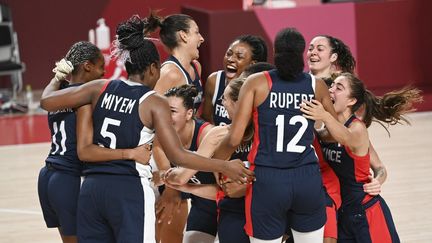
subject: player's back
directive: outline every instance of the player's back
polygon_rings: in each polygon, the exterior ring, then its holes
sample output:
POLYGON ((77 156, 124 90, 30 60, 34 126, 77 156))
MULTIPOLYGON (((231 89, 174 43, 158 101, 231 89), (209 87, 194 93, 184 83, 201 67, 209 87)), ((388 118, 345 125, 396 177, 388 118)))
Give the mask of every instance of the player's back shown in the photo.
MULTIPOLYGON (((82 164, 78 157, 76 142, 77 144, 76 131, 76 115, 74 110, 69 108, 61 110, 48 113, 48 122, 51 135, 51 149, 47 158, 46 162, 52 163, 58 169, 74 172, 80 174, 82 169, 82 164)), ((63 85, 62 83, 61 89, 77 85, 63 85)))
POLYGON ((268 72, 264 72, 269 85, 270 91, 264 102, 255 109, 253 115, 255 130, 253 147, 249 156, 249 161, 255 165, 262 166, 280 168, 295 168, 312 163, 316 163, 317 159, 312 146, 313 137, 314 121, 304 118, 299 106, 303 100, 312 100, 315 96, 315 79, 312 75, 305 73, 300 74, 295 80, 287 81, 281 79, 278 75, 276 69, 268 72))
MULTIPOLYGON (((93 112, 94 139, 94 143, 107 148, 115 149, 134 148, 143 144, 152 142, 154 135, 154 131, 144 126, 139 115, 139 105, 149 96, 156 93, 148 87, 141 84, 129 81, 115 80, 107 82, 102 90, 93 112)), ((148 166, 142 165, 129 160, 117 160, 101 163, 86 163, 85 174, 96 173, 118 174, 148 176, 149 170, 148 166)))

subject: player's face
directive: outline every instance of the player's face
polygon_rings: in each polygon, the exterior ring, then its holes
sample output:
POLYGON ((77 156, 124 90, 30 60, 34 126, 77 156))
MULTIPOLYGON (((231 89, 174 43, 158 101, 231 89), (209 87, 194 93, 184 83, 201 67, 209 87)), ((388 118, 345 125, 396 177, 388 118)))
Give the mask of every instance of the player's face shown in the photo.
POLYGON ((252 63, 252 49, 247 43, 241 42, 237 40, 230 45, 225 54, 223 62, 226 75, 227 79, 231 80, 240 76, 240 75, 246 68, 248 66, 252 63))
POLYGON ((307 57, 308 65, 310 70, 313 74, 321 72, 326 69, 330 69, 332 64, 335 60, 336 55, 331 53, 332 49, 327 38, 319 36, 313 39, 310 44, 307 53, 307 57))
POLYGON ((190 120, 190 114, 192 111, 185 108, 183 104, 183 99, 178 97, 172 96, 168 97, 168 101, 171 111, 171 116, 173 121, 173 125, 176 131, 178 132, 184 128, 188 120, 190 120))
POLYGON ((100 54, 100 55, 96 62, 95 63, 89 62, 90 66, 91 66, 91 70, 90 74, 89 81, 97 79, 101 79, 104 76, 105 72, 105 63, 104 58, 102 54, 100 54))
POLYGON ((336 78, 329 90, 330 96, 334 103, 334 106, 336 113, 342 113, 346 111, 351 106, 355 103, 355 99, 351 97, 351 92, 350 81, 344 76, 338 76, 340 77, 336 78))
POLYGON ((188 39, 187 44, 189 49, 192 51, 193 59, 198 59, 199 57, 199 51, 198 49, 203 42, 204 42, 204 38, 202 36, 199 31, 199 28, 195 21, 191 20, 189 23, 190 27, 187 33, 188 39))
POLYGON ((235 107, 236 103, 231 99, 229 94, 231 93, 231 87, 229 86, 227 86, 224 91, 224 93, 222 99, 222 105, 224 106, 228 113, 229 119, 232 119, 234 115, 235 107))

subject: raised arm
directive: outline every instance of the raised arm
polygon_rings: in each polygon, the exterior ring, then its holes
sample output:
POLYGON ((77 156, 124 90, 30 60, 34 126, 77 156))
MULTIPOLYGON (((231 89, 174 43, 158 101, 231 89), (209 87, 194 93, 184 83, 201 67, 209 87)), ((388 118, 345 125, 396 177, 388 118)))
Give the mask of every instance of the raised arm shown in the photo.
POLYGON ((93 131, 92 110, 91 105, 86 105, 79 108, 77 112, 77 121, 76 125, 77 135, 77 150, 78 156, 81 161, 90 162, 104 162, 112 160, 119 160, 124 159, 129 160, 133 160, 143 164, 148 164, 150 157, 151 153, 149 145, 142 145, 136 148, 132 149, 113 149, 101 147, 97 145, 93 144, 93 131))
POLYGON ((239 96, 235 113, 229 132, 225 137, 215 152, 213 157, 220 159, 227 159, 235 150, 239 146, 243 139, 244 133, 251 119, 253 108, 257 106, 257 101, 255 100, 255 96, 256 90, 262 89, 263 90, 267 90, 268 94, 268 86, 265 80, 264 74, 255 74, 247 78, 240 90, 239 96))
POLYGON ((48 111, 54 111, 67 108, 76 108, 88 104, 96 103, 100 93, 102 87, 106 84, 107 80, 97 80, 90 82, 84 84, 79 86, 69 87, 58 91, 60 84, 54 77, 49 84, 46 87, 43 92, 40 103, 42 108, 48 111))
POLYGON ((355 122, 351 123, 349 127, 345 127, 341 122, 336 119, 328 112, 324 110, 323 106, 320 102, 316 100, 309 101, 304 101, 301 106, 301 110, 306 118, 316 120, 322 120, 325 124, 326 128, 335 140, 341 144, 347 146, 356 154, 365 154, 369 146, 369 140, 366 126, 361 122, 355 122))

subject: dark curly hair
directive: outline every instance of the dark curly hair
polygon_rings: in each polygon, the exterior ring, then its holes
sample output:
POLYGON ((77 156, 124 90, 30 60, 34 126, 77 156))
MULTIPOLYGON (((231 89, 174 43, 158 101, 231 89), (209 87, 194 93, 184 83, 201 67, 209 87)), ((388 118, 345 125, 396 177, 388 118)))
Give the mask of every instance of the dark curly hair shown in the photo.
POLYGON ((198 91, 196 87, 193 85, 189 84, 185 84, 180 86, 171 88, 170 89, 166 91, 164 95, 167 97, 175 97, 182 98, 184 107, 188 110, 190 109, 194 109, 194 100, 197 95, 198 95, 198 91))

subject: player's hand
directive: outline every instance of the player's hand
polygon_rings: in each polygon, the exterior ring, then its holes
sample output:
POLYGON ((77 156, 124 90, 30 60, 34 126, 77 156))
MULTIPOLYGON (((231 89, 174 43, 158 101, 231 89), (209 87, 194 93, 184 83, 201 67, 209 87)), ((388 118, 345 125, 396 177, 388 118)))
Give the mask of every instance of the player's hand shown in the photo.
POLYGON ((74 69, 72 63, 63 58, 58 62, 56 62, 56 67, 52 70, 55 74, 55 78, 57 81, 61 81, 66 79, 66 78, 73 70, 74 69))
POLYGON ((312 100, 310 101, 304 100, 302 104, 300 105, 301 109, 300 110, 304 113, 303 116, 309 119, 315 120, 324 120, 326 116, 326 112, 323 106, 320 102, 316 100, 312 100))
POLYGON ((370 182, 363 185, 364 192, 368 193, 369 195, 374 196, 379 195, 381 192, 381 185, 379 181, 375 178, 374 179, 373 175, 369 175, 369 178, 370 182))
POLYGON ((229 179, 225 180, 224 180, 220 185, 225 195, 231 198, 240 198, 246 195, 246 193, 247 185, 243 184, 234 183, 229 179))
POLYGON ((225 175, 233 181, 238 183, 241 184, 245 184, 249 182, 254 180, 254 172, 246 168, 241 160, 237 159, 236 160, 232 160, 227 162, 225 171, 222 173, 225 175))
POLYGON ((143 144, 143 145, 137 147, 133 149, 132 150, 132 159, 139 163, 144 165, 148 165, 152 153, 151 149, 151 145, 147 144, 143 144))

